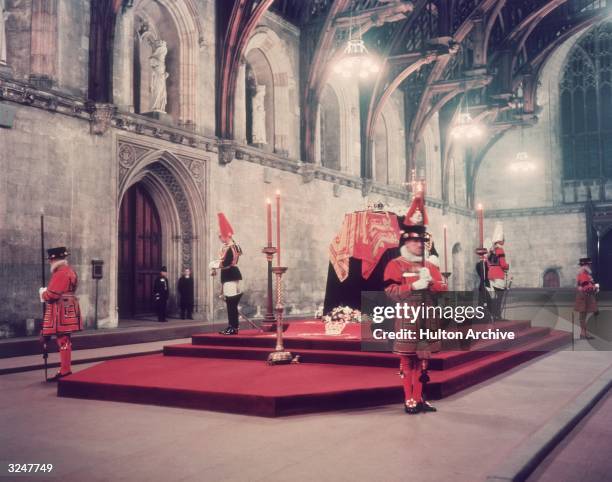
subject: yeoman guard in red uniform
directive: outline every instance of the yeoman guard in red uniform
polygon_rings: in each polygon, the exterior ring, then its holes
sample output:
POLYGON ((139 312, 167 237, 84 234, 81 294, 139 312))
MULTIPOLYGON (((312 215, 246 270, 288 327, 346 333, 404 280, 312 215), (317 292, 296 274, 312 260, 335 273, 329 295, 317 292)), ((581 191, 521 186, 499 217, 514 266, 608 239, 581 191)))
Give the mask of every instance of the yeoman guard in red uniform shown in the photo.
POLYGON ((49 338, 55 334, 60 356, 60 371, 47 381, 54 381, 71 374, 71 333, 82 330, 82 319, 78 300, 75 294, 78 284, 78 278, 75 272, 68 264, 66 258, 69 254, 65 246, 47 250, 52 275, 47 287, 39 288, 40 301, 46 303, 41 336, 49 338))
MULTIPOLYGON (((385 291, 392 300, 413 305, 433 305, 435 294, 448 289, 437 266, 424 258, 424 238, 427 221, 422 190, 419 187, 404 221, 404 230, 401 241, 400 256, 390 261, 384 271, 385 291)), ((405 411, 410 414, 422 412, 433 412, 437 410, 424 398, 424 388, 429 379, 427 371, 428 361, 432 352, 439 351, 441 347, 439 341, 430 341, 420 337, 420 329, 438 330, 437 319, 420 319, 416 320, 396 319, 395 331, 408 330, 415 333, 415 339, 394 340, 393 351, 400 355, 400 375, 403 380, 405 399, 405 411)))
POLYGON ((580 269, 577 275, 577 290, 574 309, 579 313, 581 330, 580 335, 580 339, 593 339, 593 337, 587 333, 587 317, 589 313, 596 313, 598 310, 596 295, 599 291, 599 284, 595 283, 592 275, 591 266, 592 262, 591 258, 586 257, 579 260, 580 269))

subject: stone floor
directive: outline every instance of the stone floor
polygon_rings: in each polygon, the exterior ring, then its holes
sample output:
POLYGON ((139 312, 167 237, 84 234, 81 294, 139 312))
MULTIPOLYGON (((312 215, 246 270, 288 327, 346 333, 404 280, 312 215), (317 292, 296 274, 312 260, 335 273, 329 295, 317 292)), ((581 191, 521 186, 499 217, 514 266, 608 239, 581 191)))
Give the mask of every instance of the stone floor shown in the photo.
POLYGON ((612 441, 612 393, 609 392, 575 428, 549 455, 540 465, 529 478, 529 482, 556 482, 566 480, 603 481, 612 479, 612 459, 610 458, 612 441))
MULTIPOLYGON (((530 434, 552 417, 603 372, 612 366, 612 352, 560 351, 523 365, 488 382, 438 402, 439 413, 408 416, 398 406, 270 419, 192 410, 109 402, 56 398, 54 385, 42 383, 40 371, 0 376, 0 445, 3 477, 7 462, 54 463, 52 476, 40 476, 41 480, 90 481, 122 480, 251 481, 293 480, 342 481, 376 480, 381 481, 480 481, 530 434)), ((598 448, 604 453, 612 452, 612 440, 598 448)), ((38 480, 33 476, 14 480, 38 480)))

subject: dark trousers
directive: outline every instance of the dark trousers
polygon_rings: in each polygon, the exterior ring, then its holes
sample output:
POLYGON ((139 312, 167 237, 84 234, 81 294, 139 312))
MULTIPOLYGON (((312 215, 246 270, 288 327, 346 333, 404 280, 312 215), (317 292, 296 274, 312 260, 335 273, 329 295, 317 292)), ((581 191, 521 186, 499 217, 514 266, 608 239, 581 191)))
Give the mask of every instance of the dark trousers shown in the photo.
POLYGON ((157 314, 158 320, 159 321, 166 321, 166 310, 167 300, 163 299, 155 302, 155 306, 157 314))
POLYGON ((242 296, 242 293, 234 296, 226 296, 226 303, 228 315, 228 322, 229 326, 235 329, 239 329, 239 322, 238 305, 240 300, 242 296))
POLYGON ((181 303, 181 308, 180 306, 181 314, 181 319, 186 319, 184 318, 190 319, 194 319, 192 318, 193 308, 193 304, 185 304, 181 303))
POLYGON ((494 318, 498 320, 502 319, 502 311, 504 298, 506 294, 506 290, 494 288, 494 297, 492 301, 493 305, 493 314, 494 318))

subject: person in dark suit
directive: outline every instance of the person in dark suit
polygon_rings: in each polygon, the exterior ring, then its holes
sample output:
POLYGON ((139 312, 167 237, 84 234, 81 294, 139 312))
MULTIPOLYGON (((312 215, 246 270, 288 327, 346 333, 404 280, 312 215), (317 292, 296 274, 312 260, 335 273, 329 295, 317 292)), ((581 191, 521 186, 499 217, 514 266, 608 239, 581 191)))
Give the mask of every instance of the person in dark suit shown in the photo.
POLYGON ((167 301, 169 297, 169 283, 167 277, 167 267, 161 266, 160 274, 156 279, 153 286, 153 299, 159 322, 166 322, 166 311, 167 301))
POLYGON ((178 291, 180 298, 181 319, 193 319, 192 315, 194 302, 194 282, 191 276, 191 271, 189 268, 185 268, 178 282, 178 291))

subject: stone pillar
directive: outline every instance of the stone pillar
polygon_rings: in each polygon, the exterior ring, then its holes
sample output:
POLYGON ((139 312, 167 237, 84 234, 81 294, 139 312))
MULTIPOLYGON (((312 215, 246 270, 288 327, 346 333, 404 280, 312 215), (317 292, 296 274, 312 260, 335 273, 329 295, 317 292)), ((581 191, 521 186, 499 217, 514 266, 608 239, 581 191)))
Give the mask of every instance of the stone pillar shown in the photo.
POLYGON ((134 99, 133 82, 134 60, 134 12, 133 8, 126 8, 124 12, 118 16, 115 34, 115 39, 113 45, 113 101, 121 110, 129 112, 134 112, 134 99))
POLYGON ((246 131, 246 63, 244 59, 241 59, 238 72, 235 96, 234 111, 234 136, 236 141, 243 144, 247 144, 246 131))
POLYGON ((0 0, 0 66, 6 65, 7 61, 7 53, 6 42, 7 42, 5 22, 5 15, 4 0, 0 0))
POLYGON ((40 88, 51 88, 57 79, 57 51, 58 47, 57 34, 57 0, 32 0, 31 33, 31 53, 30 80, 40 88))

